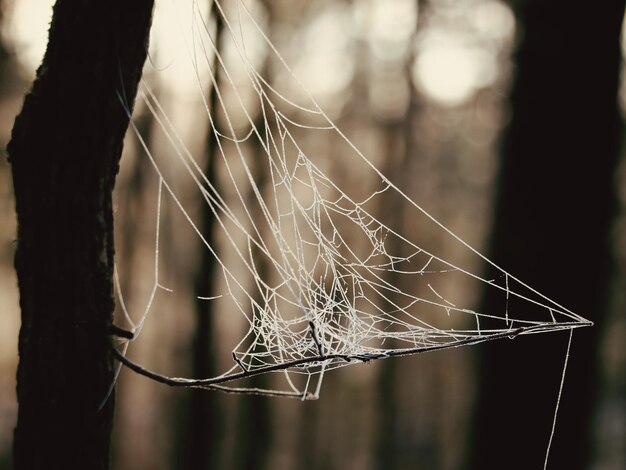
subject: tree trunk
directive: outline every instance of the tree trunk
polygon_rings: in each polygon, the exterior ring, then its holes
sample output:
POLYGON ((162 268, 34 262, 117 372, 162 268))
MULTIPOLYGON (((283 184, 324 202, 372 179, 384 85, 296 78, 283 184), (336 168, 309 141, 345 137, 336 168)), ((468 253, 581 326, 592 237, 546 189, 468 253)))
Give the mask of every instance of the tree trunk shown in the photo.
MULTIPOLYGON (((595 322, 595 327, 574 331, 572 347, 548 468, 575 470, 589 468, 591 419, 595 395, 599 338, 605 316, 611 265, 609 231, 615 208, 613 177, 619 152, 620 121, 617 100, 621 54, 619 40, 624 9, 624 0, 601 1, 592 8, 584 1, 554 0, 530 0, 523 3, 519 14, 524 36, 516 57, 517 75, 512 96, 512 117, 502 150, 499 196, 491 247, 491 259, 551 298, 595 322)), ((567 334, 545 334, 481 345, 481 378, 470 468, 542 468, 550 435, 567 341, 567 334)), ((489 312, 497 301, 486 295, 483 310, 489 312)))
POLYGON ((146 54, 153 0, 95 2, 84 0, 60 0, 56 3, 49 34, 48 48, 34 84, 15 123, 8 150, 12 166, 18 224, 18 245, 15 261, 19 284, 22 319, 19 342, 20 360, 17 375, 18 420, 14 440, 15 469, 63 468, 106 469, 109 465, 109 452, 114 403, 112 397, 99 409, 114 378, 110 336, 114 303, 112 284, 114 246, 111 196, 128 122, 127 112, 120 100, 132 107, 146 54))
MULTIPOLYGON (((213 468, 221 459, 219 444, 223 441, 223 416, 220 405, 220 399, 215 392, 199 389, 191 389, 188 407, 188 421, 183 449, 183 468, 203 470, 213 468)), ((214 302, 203 300, 199 297, 211 296, 214 291, 217 278, 217 263, 214 256, 203 243, 199 243, 199 264, 195 280, 196 301, 195 299, 196 323, 192 345, 192 363, 193 377, 202 378, 217 376, 216 352, 214 346, 216 315, 214 308, 214 302)), ((216 166, 219 153, 217 137, 209 124, 207 136, 206 159, 204 174, 207 180, 216 187, 216 166)), ((208 245, 215 247, 215 226, 216 220, 208 204, 202 198, 200 214, 200 227, 208 245)), ((212 67, 216 86, 211 86, 209 93, 209 113, 214 126, 218 126, 218 111, 220 107, 218 99, 218 86, 222 75, 220 62, 214 57, 212 67)), ((222 52, 223 19, 216 4, 212 3, 210 13, 215 22, 213 37, 217 54, 222 52)))

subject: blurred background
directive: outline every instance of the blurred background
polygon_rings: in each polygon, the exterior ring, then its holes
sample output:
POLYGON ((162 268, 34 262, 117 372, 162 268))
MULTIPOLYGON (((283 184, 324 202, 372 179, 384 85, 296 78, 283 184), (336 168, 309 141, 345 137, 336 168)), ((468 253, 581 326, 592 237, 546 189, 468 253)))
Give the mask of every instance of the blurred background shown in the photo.
MULTIPOLYGON (((626 469, 626 228, 624 214, 626 169, 623 163, 621 110, 626 101, 626 88, 620 79, 623 3, 609 2, 590 11, 582 2, 471 0, 247 0, 249 7, 304 85, 357 147, 405 192, 469 244, 550 297, 596 323, 592 332, 576 332, 554 442, 552 468, 626 469)), ((124 370, 119 377, 113 453, 113 469, 225 468, 310 469, 379 469, 539 468, 524 461, 542 463, 548 443, 567 341, 562 332, 495 345, 474 346, 344 368, 326 376, 320 400, 312 402, 171 389, 124 370)), ((132 356, 159 370, 182 376, 209 374, 230 358, 230 351, 219 349, 233 322, 207 319, 193 300, 203 268, 200 245, 178 223, 171 203, 162 212, 170 220, 161 230, 163 283, 177 295, 160 297, 132 356)), ((131 312, 141 312, 153 287, 154 219, 158 181, 135 140, 129 135, 115 191, 117 265, 126 303, 131 312)), ((207 149, 208 121, 199 99, 193 72, 176 63, 184 42, 176 1, 157 0, 150 56, 144 74, 192 150, 201 155, 207 149)), ((53 0, 0 0, 0 139, 4 150, 15 117, 44 52, 53 0)), ((0 164, 0 468, 10 468, 12 433, 16 418, 15 377, 19 323, 18 295, 13 266, 15 224, 10 168, 4 151, 0 164)), ((139 101, 135 111, 137 125, 147 141, 159 142, 152 116, 139 101)), ((332 142, 316 142, 303 131, 297 135, 304 145, 324 151, 330 161, 342 157, 332 142)), ((251 54, 275 84, 283 81, 266 49, 251 54)), ((468 303, 490 304, 482 292, 465 292, 468 303)), ((398 208, 390 223, 415 231, 398 208)), ((339 163, 331 177, 354 185, 339 163)), ((434 232, 427 237, 434 246, 442 243, 434 232)), ((223 41, 224 59, 228 60, 228 41, 223 41)))

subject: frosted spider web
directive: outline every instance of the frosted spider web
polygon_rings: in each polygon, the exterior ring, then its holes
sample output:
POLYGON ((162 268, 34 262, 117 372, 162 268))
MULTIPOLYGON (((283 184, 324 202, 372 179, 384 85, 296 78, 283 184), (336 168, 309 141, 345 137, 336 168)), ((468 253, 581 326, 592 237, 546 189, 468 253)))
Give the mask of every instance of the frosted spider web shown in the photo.
POLYGON ((326 371, 356 363, 478 343, 495 339, 578 328, 592 323, 551 300, 486 259, 409 198, 356 148, 308 93, 242 0, 236 0, 228 13, 218 0, 212 10, 221 16, 222 35, 229 40, 229 57, 217 48, 213 23, 205 19, 194 1, 191 18, 192 39, 188 51, 197 79, 198 95, 207 114, 220 176, 212 179, 189 149, 150 84, 142 81, 137 99, 151 112, 165 144, 152 149, 132 120, 131 125, 158 178, 154 281, 149 300, 139 318, 133 319, 126 307, 116 273, 118 297, 131 331, 117 357, 133 370, 169 385, 214 388, 230 391, 317 398, 326 371), (129 342, 136 340, 151 311, 158 291, 169 291, 160 281, 159 253, 162 201, 169 197, 216 263, 219 281, 201 300, 214 303, 216 315, 241 316, 247 328, 233 345, 231 367, 215 377, 189 379, 168 377, 149 370, 125 357, 129 342), (188 190, 192 187, 214 221, 218 241, 202 231, 196 215, 185 206, 188 190), (265 390, 236 386, 241 379, 268 372, 284 374, 285 389, 265 390), (499 310, 477 312, 462 292, 491 289, 501 297, 499 310), (282 77, 284 92, 267 79, 268 72, 247 51, 262 44, 275 77, 282 77), (405 231, 383 220, 402 203, 405 231), (334 157, 319 151, 345 156, 343 177, 333 169, 334 157), (433 232, 446 242, 429 250, 433 232), (498 273, 490 278, 475 273, 477 267, 498 273), (185 174, 183 182, 171 176, 185 174), (346 183, 351 178, 363 184, 346 183))

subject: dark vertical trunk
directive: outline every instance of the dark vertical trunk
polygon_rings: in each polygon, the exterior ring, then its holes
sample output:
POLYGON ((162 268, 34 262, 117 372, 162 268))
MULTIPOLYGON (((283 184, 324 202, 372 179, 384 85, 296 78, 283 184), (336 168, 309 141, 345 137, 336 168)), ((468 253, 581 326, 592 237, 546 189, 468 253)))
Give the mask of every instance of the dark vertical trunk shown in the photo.
MULTIPOLYGON (((15 69, 10 52, 5 42, 4 38, 0 38, 0 98, 2 98, 10 91, 15 80, 15 69)), ((5 10, 6 8, 4 0, 0 0, 0 29, 4 32, 5 20, 5 10)))
MULTIPOLYGON (((403 372, 396 359, 382 363, 378 392, 379 396, 380 420, 377 455, 377 468, 382 470, 401 468, 401 462, 408 458, 423 459, 423 455, 411 455, 405 452, 407 436, 403 429, 404 418, 397 388, 401 383, 398 379, 403 372)), ((412 89, 409 107, 404 118, 405 126, 389 125, 385 133, 388 164, 389 168, 384 173, 390 176, 393 182, 401 188, 405 188, 408 159, 414 149, 412 138, 414 119, 417 112, 417 100, 412 89), (403 140, 405 148, 399 148, 403 140)), ((403 203, 399 194, 395 191, 386 193, 380 209, 385 225, 398 233, 403 233, 404 218, 403 203)), ((394 270, 386 274, 386 282, 402 290, 402 279, 394 270)), ((404 256, 399 238, 392 237, 390 252, 395 256, 404 256)), ((402 299, 390 292, 387 296, 394 302, 401 303, 402 299)), ((396 341, 391 338, 386 347, 397 347, 396 341)))
MULTIPOLYGON (((219 407, 215 393, 199 390, 190 390, 189 419, 186 464, 187 469, 207 469, 220 460, 216 454, 221 432, 219 407)), ((214 333, 214 302, 196 299, 196 325, 192 356, 193 377, 212 377, 217 375, 215 362, 216 357, 213 345, 214 333)), ((201 245, 200 263, 195 284, 196 296, 210 296, 215 287, 217 264, 213 255, 205 246, 201 245)), ((216 161, 219 151, 214 130, 209 126, 206 154, 206 165, 204 171, 207 180, 216 188, 216 161)), ((201 213, 201 229, 208 244, 215 247, 214 233, 215 217, 204 201, 201 213)), ((215 22, 215 45, 217 52, 221 51, 223 22, 219 9, 213 3, 211 12, 215 22)), ((209 97, 209 109, 213 125, 217 126, 217 111, 219 107, 217 88, 213 85, 209 97)), ((219 84, 221 66, 216 58, 213 66, 215 82, 219 84)))
MULTIPOLYGON (((239 404, 239 421, 237 442, 240 443, 240 448, 244 452, 239 452, 235 459, 235 468, 245 470, 252 469, 261 470, 266 467, 268 455, 272 445, 273 435, 271 424, 272 420, 269 398, 264 396, 249 395, 241 397, 239 404)), ((259 141, 255 147, 251 167, 251 171, 259 193, 265 195, 269 182, 266 163, 267 155, 259 141)), ((259 279, 269 283, 270 268, 267 256, 261 252, 257 245, 253 245, 251 249, 253 263, 259 279)), ((271 388, 270 376, 262 374, 251 378, 249 383, 250 387, 262 389, 271 388)), ((247 198, 247 207, 257 210, 252 213, 254 219, 262 220, 262 215, 259 209, 254 192, 250 189, 247 198)), ((267 130, 261 114, 253 124, 261 137, 265 136, 267 130)), ((256 305, 263 307, 266 301, 261 290, 256 289, 253 299, 256 305)), ((253 320, 263 313, 255 309, 252 313, 253 320)), ((261 76, 269 78, 267 72, 267 66, 261 72, 261 76)), ((255 351, 262 352, 260 344, 255 351)))
POLYGON ((22 317, 19 346, 20 361, 17 374, 18 422, 15 432, 14 455, 16 469, 59 468, 107 469, 109 465, 109 452, 113 410, 112 397, 99 409, 113 378, 110 332, 114 304, 112 285, 113 253, 113 226, 111 196, 128 121, 127 113, 118 99, 120 94, 131 108, 146 55, 153 0, 92 2, 84 0, 59 0, 55 6, 47 50, 31 92, 26 98, 22 112, 16 120, 8 150, 12 166, 18 221, 18 246, 15 262, 19 282, 22 317))
MULTIPOLYGON (((517 74, 512 96, 512 117, 502 150, 499 197, 491 246, 491 259, 545 294, 595 322, 595 326, 574 332, 572 351, 549 462, 549 468, 570 470, 588 468, 592 409, 595 397, 598 342, 605 316, 608 284, 611 267, 609 231, 614 211, 613 176, 619 151, 620 120, 617 101, 620 59, 620 33, 624 9, 624 0, 605 1, 592 6, 582 1, 550 0, 530 0, 523 3, 518 15, 523 35, 516 58, 517 74)), ((567 340, 567 334, 547 334, 481 345, 481 377, 471 461, 471 468, 542 468, 549 439, 567 340)), ((483 310, 489 312, 494 300, 488 294, 483 300, 483 310)))
MULTIPOLYGON (((244 451, 239 453, 235 460, 235 468, 242 469, 255 469, 262 470, 266 468, 269 454, 272 447, 274 436, 272 425, 272 410, 268 397, 251 395, 240 398, 239 404, 239 420, 237 442, 241 442, 241 447, 244 451)), ((255 145, 252 155, 251 169, 254 180, 261 195, 265 195, 270 182, 266 160, 267 156, 260 140, 255 145)), ((256 245, 252 245, 252 260, 259 278, 266 282, 270 283, 271 269, 267 258, 256 245)), ((276 16, 275 7, 271 1, 263 0, 263 4, 268 15, 267 22, 267 30, 271 36, 275 27, 274 20, 276 16)), ((250 386, 262 389, 271 388, 271 377, 263 374, 253 377, 250 381, 250 386)), ((258 207, 255 195, 251 187, 247 197, 247 207, 253 209, 253 219, 262 220, 262 215, 258 207)), ((257 130, 263 140, 268 131, 262 111, 252 124, 257 130)), ((271 82, 269 60, 267 57, 260 71, 260 75, 271 82)), ((262 290, 256 290, 254 296, 254 302, 262 308, 265 303, 262 290)), ((256 310, 252 313, 253 317, 263 314, 256 310)), ((257 346, 259 353, 261 346, 257 346)))
MULTIPOLYGON (((10 182, 10 167, 0 156, 0 237, 3 246, 0 250, 0 270, 7 268, 13 247, 7 242, 14 238, 14 213, 12 212, 13 200, 12 188, 10 182)), ((23 95, 23 90, 20 90, 22 82, 15 59, 12 53, 12 45, 4 33, 0 38, 0 106, 6 112, 16 98, 23 95)), ((0 448, 0 469, 11 468, 11 448, 3 444, 0 448)), ((6 31, 7 24, 5 14, 7 9, 5 0, 0 0, 0 31, 6 31)), ((4 309, 1 315, 14 316, 13 308, 9 309, 4 309)), ((5 148, 8 140, 4 135, 0 139, 0 148, 5 148)), ((3 385, 0 392, 4 397, 8 395, 7 387, 3 385)), ((6 287, 13 288, 12 281, 6 287)))
MULTIPOLYGON (((406 451, 412 447, 404 425, 405 419, 399 399, 398 389, 401 385, 401 378, 403 371, 397 360, 382 362, 378 388, 380 423, 378 429, 378 447, 376 451, 376 469, 389 469, 402 468, 404 464, 419 462, 424 465, 429 465, 424 460, 424 455, 406 451)), ((402 121, 388 124, 385 134, 388 161, 383 171, 403 192, 409 185, 410 174, 407 170, 410 158, 416 153, 414 137, 415 125, 420 109, 418 97, 410 76, 415 54, 411 53, 406 57, 405 72, 410 88, 409 104, 402 121)), ((384 223, 394 231, 401 234, 405 232, 404 200, 396 191, 390 191, 383 197, 380 211, 384 223)), ((391 285, 403 290, 401 275, 391 270, 387 275, 386 281, 391 285)), ((392 237, 390 252, 396 256, 404 256, 402 242, 396 237, 392 237)), ((415 0, 420 19, 424 9, 428 7, 427 0, 415 0)), ((419 20, 412 38, 416 37, 422 26, 419 20)), ((389 297, 392 301, 400 303, 403 301, 390 293, 389 297)), ((392 339, 387 347, 396 347, 392 339)))

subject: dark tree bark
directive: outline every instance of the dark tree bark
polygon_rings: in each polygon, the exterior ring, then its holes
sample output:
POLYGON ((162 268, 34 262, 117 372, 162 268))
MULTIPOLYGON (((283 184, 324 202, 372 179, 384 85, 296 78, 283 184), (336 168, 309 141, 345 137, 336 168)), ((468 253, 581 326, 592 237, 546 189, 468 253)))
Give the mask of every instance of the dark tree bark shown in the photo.
POLYGON ((14 440, 15 469, 63 468, 106 469, 109 465, 109 452, 114 403, 112 397, 99 409, 113 380, 113 364, 110 335, 114 305, 112 278, 114 246, 111 196, 128 121, 127 112, 121 104, 119 95, 131 109, 146 55, 153 0, 95 2, 84 0, 60 0, 55 4, 47 51, 33 86, 15 123, 8 150, 12 166, 18 222, 18 245, 15 261, 19 284, 22 319, 19 342, 20 360, 17 375, 18 420, 14 440))
MULTIPOLYGON (((609 232, 615 206, 613 176, 619 152, 620 120, 617 100, 621 54, 619 40, 624 8, 624 0, 612 0, 590 5, 582 1, 556 0, 527 0, 519 8, 522 36, 516 59, 517 75, 512 94, 512 119, 503 143, 499 195, 491 246, 491 259, 548 296, 595 322, 595 326, 575 332, 548 468, 571 470, 589 468, 591 416, 597 388, 596 373, 599 338, 605 316, 611 263, 609 232)), ((557 333, 520 338, 510 342, 495 342, 481 346, 480 392, 475 420, 471 469, 500 468, 521 469, 542 468, 549 439, 568 335, 557 333)), ((487 295, 482 309, 488 312, 496 300, 487 295)))

